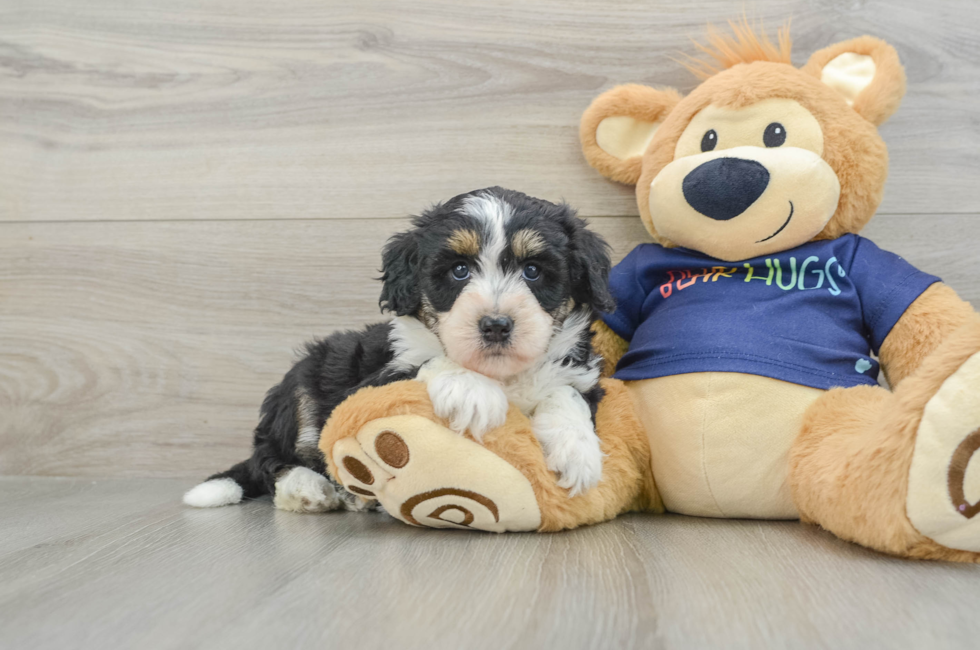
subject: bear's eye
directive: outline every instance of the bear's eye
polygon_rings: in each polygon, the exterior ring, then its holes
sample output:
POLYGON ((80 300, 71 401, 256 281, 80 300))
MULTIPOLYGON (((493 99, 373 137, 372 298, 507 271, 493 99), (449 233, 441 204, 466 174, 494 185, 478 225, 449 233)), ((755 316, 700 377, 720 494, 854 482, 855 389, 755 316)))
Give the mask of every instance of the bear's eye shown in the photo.
POLYGON ((778 147, 785 143, 786 137, 786 131, 782 124, 778 123, 770 123, 766 128, 764 133, 763 140, 766 147, 778 147))
POLYGON ((712 151, 716 147, 718 139, 716 131, 712 129, 706 132, 703 137, 701 143, 701 151, 704 152, 712 151))

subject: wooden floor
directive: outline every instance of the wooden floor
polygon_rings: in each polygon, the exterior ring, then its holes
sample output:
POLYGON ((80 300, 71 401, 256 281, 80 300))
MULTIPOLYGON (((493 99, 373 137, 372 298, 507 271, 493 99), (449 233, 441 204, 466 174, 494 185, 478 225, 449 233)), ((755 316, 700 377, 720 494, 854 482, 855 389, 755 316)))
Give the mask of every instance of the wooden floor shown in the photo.
POLYGON ((350 0, 0 0, 0 649, 105 648, 640 647, 980 647, 980 568, 907 562, 882 557, 798 524, 633 516, 569 534, 492 536, 415 530, 379 515, 300 516, 274 511, 266 501, 208 512, 179 506, 180 493, 198 479, 245 457, 260 400, 309 337, 378 320, 376 274, 383 242, 427 204, 496 183, 574 205, 612 243, 617 260, 646 237, 630 189, 604 180, 582 160, 577 119, 594 96, 617 83, 638 82, 690 91, 697 82, 675 62, 708 22, 721 23, 746 11, 771 29, 793 17, 794 62, 835 41, 871 32, 895 45, 908 71, 908 94, 897 114, 881 129, 892 156, 885 201, 865 235, 944 280, 980 307, 980 128, 980 5, 974 0, 752 0, 523 0, 519 2, 350 0))
POLYGON ((491 534, 413 529, 382 514, 299 515, 274 510, 267 499, 205 512, 180 506, 177 497, 191 483, 172 479, 63 479, 43 478, 0 478, 0 647, 7 649, 214 648, 404 648, 408 649, 611 648, 977 648, 980 637, 980 566, 913 562, 889 558, 838 540, 820 530, 793 522, 721 521, 673 516, 626 516, 604 525, 561 534, 491 534))

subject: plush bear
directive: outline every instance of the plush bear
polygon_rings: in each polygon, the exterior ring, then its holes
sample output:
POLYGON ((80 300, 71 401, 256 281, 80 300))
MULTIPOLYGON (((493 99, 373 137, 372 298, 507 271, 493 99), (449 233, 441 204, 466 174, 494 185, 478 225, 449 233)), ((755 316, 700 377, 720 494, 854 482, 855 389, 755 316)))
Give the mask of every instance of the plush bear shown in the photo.
POLYGON ((946 285, 857 234, 878 209, 887 173, 887 150, 876 128, 896 110, 905 90, 905 76, 895 50, 879 39, 863 37, 824 48, 799 69, 791 66, 789 34, 782 30, 777 45, 743 25, 734 25, 734 37, 711 32, 708 63, 692 61, 690 67, 705 80, 689 95, 637 85, 618 86, 598 96, 581 119, 581 137, 586 160, 608 178, 635 186, 640 217, 656 244, 641 244, 614 268, 609 283, 618 305, 596 328, 595 345, 607 361, 606 395, 596 415, 596 427, 606 457, 599 487, 571 499, 548 470, 526 417, 513 407, 504 426, 486 435, 482 445, 452 432, 433 412, 422 383, 406 382, 362 390, 339 407, 324 429, 321 444, 330 472, 352 492, 380 501, 390 514, 413 525, 491 530, 558 530, 603 521, 630 510, 667 511, 699 516, 803 519, 859 544, 899 556, 966 561, 980 560, 980 316, 946 285), (877 385, 880 368, 892 389, 877 385))

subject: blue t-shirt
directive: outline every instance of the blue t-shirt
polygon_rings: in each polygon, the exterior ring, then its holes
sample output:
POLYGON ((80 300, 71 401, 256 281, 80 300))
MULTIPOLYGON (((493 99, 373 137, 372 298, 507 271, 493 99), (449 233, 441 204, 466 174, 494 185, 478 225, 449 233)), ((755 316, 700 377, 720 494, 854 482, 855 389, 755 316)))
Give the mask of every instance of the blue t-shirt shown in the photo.
POLYGON ((788 251, 735 263, 723 262, 692 250, 642 243, 611 271, 610 286, 617 303, 616 311, 602 316, 609 327, 631 345, 620 361, 614 376, 625 381, 696 372, 721 371, 759 375, 822 389, 877 383, 879 364, 872 357, 908 306, 939 278, 919 271, 897 255, 882 250, 869 240, 850 233, 835 240, 811 242, 788 251))

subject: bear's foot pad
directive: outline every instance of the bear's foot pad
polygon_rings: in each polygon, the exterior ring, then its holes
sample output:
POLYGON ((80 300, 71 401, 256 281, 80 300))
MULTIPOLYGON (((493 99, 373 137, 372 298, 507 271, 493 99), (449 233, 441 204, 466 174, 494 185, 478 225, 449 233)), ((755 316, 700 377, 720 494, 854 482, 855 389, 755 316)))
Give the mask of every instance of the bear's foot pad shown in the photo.
POLYGON ((473 529, 494 532, 538 530, 542 521, 533 488, 527 478, 511 465, 481 445, 421 416, 401 415, 372 420, 354 436, 338 440, 333 446, 332 457, 337 469, 337 478, 348 491, 368 499, 377 499, 389 514, 411 525, 439 528, 473 529))
POLYGON ((918 430, 909 477, 907 504, 907 514, 911 523, 920 533, 949 548, 980 552, 980 352, 968 359, 960 368, 944 381, 937 393, 926 404, 918 430))

